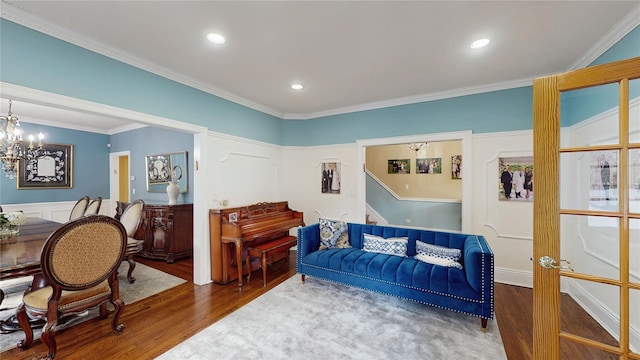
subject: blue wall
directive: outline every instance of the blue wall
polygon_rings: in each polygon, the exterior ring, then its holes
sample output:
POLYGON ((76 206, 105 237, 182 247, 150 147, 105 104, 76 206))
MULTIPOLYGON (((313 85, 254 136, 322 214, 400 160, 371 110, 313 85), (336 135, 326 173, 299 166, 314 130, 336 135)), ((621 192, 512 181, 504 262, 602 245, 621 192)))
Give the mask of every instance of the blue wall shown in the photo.
MULTIPOLYGON (((532 129, 532 87, 525 87, 427 102, 331 116, 309 120, 284 120, 231 102, 65 42, 0 18, 0 81, 204 126, 213 131, 274 144, 298 146, 351 143, 359 139, 466 130, 476 133, 532 129)), ((106 135, 51 128, 47 141, 76 144, 74 170, 74 188, 65 190, 30 190, 16 191, 13 183, 2 177, 0 184, 0 203, 11 203, 74 200, 85 194, 92 196, 108 196, 108 151, 101 146, 111 140, 113 146, 110 151, 135 150, 135 161, 151 153, 151 147, 161 143, 150 139, 145 150, 137 149, 137 142, 143 142, 154 137, 124 134, 109 139, 106 135)), ((640 56, 640 28, 636 28, 592 64, 596 64, 640 56)), ((587 97, 577 96, 580 100, 565 106, 578 121, 601 111, 598 106, 584 107, 579 103, 591 103, 587 97)), ((147 187, 139 180, 135 181, 138 194, 147 187)), ((192 150, 193 144, 185 144, 177 151, 192 150)), ((640 93, 640 85, 635 81, 633 94, 640 93)), ((150 201, 160 194, 144 194, 150 201)), ((168 148, 163 146, 157 152, 166 152, 168 148)), ((187 194, 183 200, 189 201, 191 195, 187 194)), ((137 180, 145 177, 136 175, 137 180)))
POLYGON ((166 193, 147 192, 146 187, 146 173, 145 156, 150 155, 187 151, 188 161, 189 167, 187 171, 188 175, 188 192, 180 194, 178 198, 178 203, 193 203, 193 136, 192 134, 155 127, 146 127, 114 135, 111 136, 111 152, 130 151, 130 167, 131 171, 130 175, 135 176, 135 180, 131 182, 131 187, 136 189, 136 195, 131 195, 131 199, 135 199, 139 198, 148 203, 167 203, 168 198, 166 193))
POLYGON ((107 145, 109 141, 109 136, 87 132, 26 123, 21 121, 21 127, 26 134, 35 134, 42 132, 45 136, 45 143, 68 144, 73 144, 73 161, 72 165, 73 187, 69 189, 42 189, 16 190, 16 180, 10 180, 0 174, 0 204, 31 203, 76 200, 87 194, 92 198, 98 197, 109 198, 109 149, 107 145))
POLYGON ((377 138, 416 134, 471 130, 476 133, 532 129, 532 87, 518 88, 440 100, 372 110, 331 116, 302 121, 298 120, 288 120, 283 127, 283 144, 300 146, 329 144, 352 143, 358 139, 377 138))
POLYGON ((462 218, 461 215, 461 203, 450 203, 431 201, 427 202, 423 201, 402 201, 398 200, 370 176, 367 173, 366 180, 366 198, 367 204, 373 208, 390 224, 401 226, 408 226, 447 230, 461 231, 462 218), (405 224, 405 219, 412 219, 410 224, 405 224))
POLYGON ((4 19, 0 19, 0 43, 2 47, 0 54, 0 80, 6 82, 86 100, 204 126, 214 131, 276 144, 280 143, 279 118, 248 108, 115 60, 19 25, 4 19))

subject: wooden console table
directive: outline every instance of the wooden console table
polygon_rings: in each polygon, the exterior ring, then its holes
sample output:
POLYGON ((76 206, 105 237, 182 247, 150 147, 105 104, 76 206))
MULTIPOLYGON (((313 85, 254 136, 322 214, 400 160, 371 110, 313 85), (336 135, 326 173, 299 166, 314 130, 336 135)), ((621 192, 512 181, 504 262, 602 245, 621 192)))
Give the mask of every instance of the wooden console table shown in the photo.
MULTIPOLYGON (((168 264, 174 262, 174 260, 185 257, 191 257, 193 253, 193 204, 178 204, 174 205, 162 204, 149 204, 145 203, 142 223, 136 234, 136 238, 144 240, 144 247, 140 254, 142 256, 148 258, 165 260, 168 264)), ((122 202, 117 202, 117 213, 121 213, 121 210, 129 204, 122 202)))

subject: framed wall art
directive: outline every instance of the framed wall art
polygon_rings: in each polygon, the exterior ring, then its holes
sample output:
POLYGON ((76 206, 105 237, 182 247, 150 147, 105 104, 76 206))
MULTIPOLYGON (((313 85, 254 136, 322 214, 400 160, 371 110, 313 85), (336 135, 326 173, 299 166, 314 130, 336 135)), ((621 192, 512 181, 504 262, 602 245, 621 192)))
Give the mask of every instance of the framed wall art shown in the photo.
POLYGON ((72 177, 73 145, 59 144, 46 144, 46 148, 30 150, 27 153, 26 158, 18 162, 18 166, 17 189, 69 188, 73 187, 72 177))
POLYGON ((388 174, 410 174, 410 159, 396 159, 394 160, 388 160, 388 174))
POLYGON ((454 155, 453 157, 452 155, 451 165, 451 169, 452 179, 462 179, 462 155, 454 155))
POLYGON ((499 181, 498 186, 498 199, 501 201, 516 201, 533 202, 534 177, 533 164, 533 156, 523 156, 519 157, 498 157, 498 177, 499 181))
POLYGON ((441 174, 442 170, 442 158, 423 158, 421 159, 416 159, 416 165, 419 174, 441 174))
POLYGON ((321 187, 321 193, 340 194, 341 183, 340 170, 340 162, 322 162, 321 187))
POLYGON ((145 156, 147 192, 165 192, 169 181, 175 181, 180 189, 180 193, 186 193, 188 190, 188 174, 187 151, 181 152, 151 155, 145 156))

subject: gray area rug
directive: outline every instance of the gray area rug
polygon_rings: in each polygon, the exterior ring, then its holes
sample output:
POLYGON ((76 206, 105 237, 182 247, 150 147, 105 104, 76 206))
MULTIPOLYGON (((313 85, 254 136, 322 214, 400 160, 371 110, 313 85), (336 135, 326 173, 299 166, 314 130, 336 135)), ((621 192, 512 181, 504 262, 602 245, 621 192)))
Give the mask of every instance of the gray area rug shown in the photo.
POLYGON ((162 360, 181 359, 380 359, 507 359, 496 320, 489 321, 486 334, 481 331, 481 322, 479 318, 453 312, 369 291, 314 278, 308 277, 304 285, 297 274, 255 300, 205 329, 157 358, 162 360))
MULTIPOLYGON (((137 281, 130 285, 126 279, 126 275, 128 268, 128 263, 124 262, 120 267, 118 276, 120 291, 120 296, 126 305, 143 299, 186 282, 185 280, 144 265, 139 263, 137 264, 133 274, 137 281)), ((0 319, 5 319, 14 314, 17 307, 21 302, 24 291, 28 286, 32 277, 26 277, 15 279, 1 281, 0 286, 5 293, 5 298, 1 305, 0 319)), ((21 331, 7 334, 0 334, 0 352, 8 350, 16 346, 18 342, 24 339, 24 333, 21 331)), ((91 311, 86 315, 70 321, 65 327, 96 317, 98 313, 97 309, 91 311)), ((41 330, 37 328, 34 332, 34 339, 40 339, 41 330)), ((127 310, 125 306, 125 314, 127 310)))

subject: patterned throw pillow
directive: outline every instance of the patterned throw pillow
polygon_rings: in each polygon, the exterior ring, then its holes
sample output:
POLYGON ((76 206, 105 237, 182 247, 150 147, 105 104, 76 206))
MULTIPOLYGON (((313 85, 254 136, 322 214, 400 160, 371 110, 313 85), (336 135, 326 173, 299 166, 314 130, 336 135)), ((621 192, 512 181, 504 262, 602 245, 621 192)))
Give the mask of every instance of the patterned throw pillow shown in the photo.
POLYGON ((427 263, 448 267, 454 267, 459 269, 463 268, 461 264, 458 262, 448 259, 438 257, 434 256, 430 256, 425 254, 418 254, 413 257, 416 259, 427 263))
POLYGON ((372 252, 407 257, 407 251, 408 237, 400 237, 384 238, 377 236, 364 233, 363 251, 372 252))
POLYGON ((462 253, 460 249, 451 248, 425 243, 418 240, 416 243, 416 252, 415 259, 432 264, 462 269, 462 265, 459 263, 462 253))
POLYGON ((428 244, 418 240, 416 243, 416 254, 422 254, 447 259, 454 261, 458 261, 461 257, 462 254, 460 249, 450 248, 445 247, 441 246, 428 244))
POLYGON ((320 235, 320 246, 319 250, 322 250, 334 248, 350 248, 351 246, 349 242, 347 222, 319 219, 320 235))

